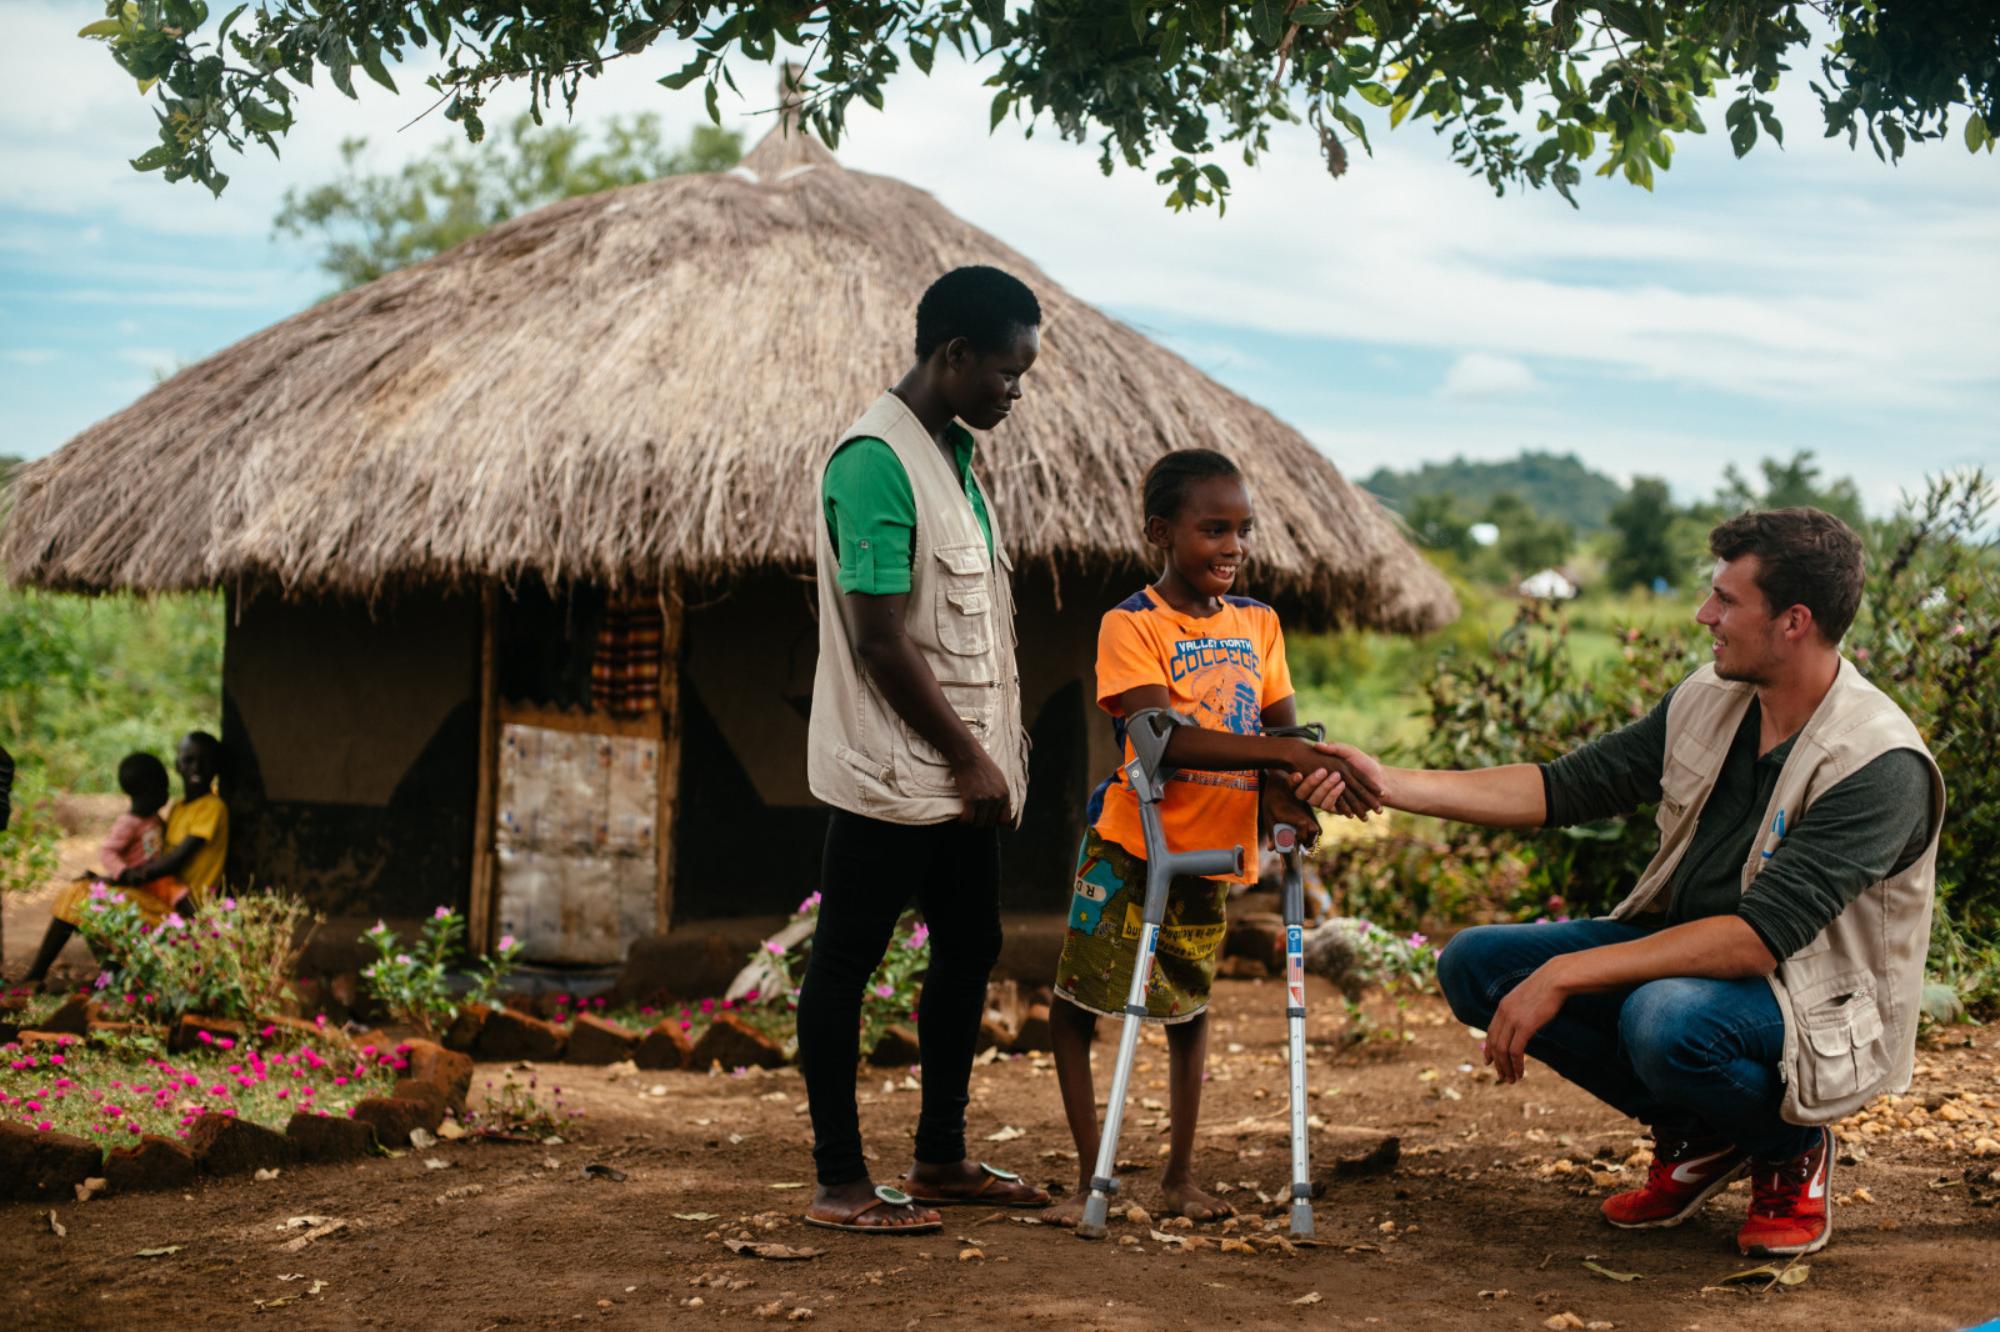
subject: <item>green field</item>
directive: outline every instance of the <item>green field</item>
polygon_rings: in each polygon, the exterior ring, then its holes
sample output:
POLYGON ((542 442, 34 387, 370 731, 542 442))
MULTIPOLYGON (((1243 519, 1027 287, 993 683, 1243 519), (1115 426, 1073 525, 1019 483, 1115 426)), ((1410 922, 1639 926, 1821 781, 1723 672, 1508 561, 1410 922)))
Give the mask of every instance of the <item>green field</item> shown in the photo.
POLYGON ((192 728, 219 732, 224 611, 221 595, 170 596, 145 600, 125 596, 93 598, 0 588, 0 739, 18 761, 17 800, 25 803, 58 792, 116 792, 116 766, 127 753, 144 750, 169 762, 177 739, 192 728))
MULTIPOLYGON (((1300 720, 1325 722, 1331 737, 1354 743, 1371 752, 1415 744, 1424 734, 1422 678, 1441 652, 1454 649, 1470 654, 1483 653, 1512 620, 1518 601, 1503 591, 1458 582, 1460 619, 1440 630, 1417 638, 1358 631, 1288 638, 1288 655, 1298 696, 1300 720)), ((1570 626, 1570 656, 1579 673, 1589 675, 1619 655, 1623 628, 1690 624, 1697 603, 1689 597, 1655 597, 1642 593, 1589 592, 1569 604, 1563 613, 1570 626)))

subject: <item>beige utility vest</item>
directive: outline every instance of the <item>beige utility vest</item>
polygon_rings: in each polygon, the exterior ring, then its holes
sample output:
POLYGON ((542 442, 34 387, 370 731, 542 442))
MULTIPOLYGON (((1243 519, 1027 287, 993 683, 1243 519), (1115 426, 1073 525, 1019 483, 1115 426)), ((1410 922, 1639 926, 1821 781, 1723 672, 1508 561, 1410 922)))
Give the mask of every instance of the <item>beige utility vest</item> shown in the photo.
MULTIPOLYGON (((1934 786, 1928 842, 1920 857, 1899 873, 1868 887, 1806 947, 1782 961, 1769 980, 1785 1022, 1784 1051, 1778 1068, 1787 1088, 1780 1114, 1797 1125, 1827 1123, 1848 1116, 1878 1094, 1910 1086, 1933 904, 1934 872, 1945 802, 1944 781, 1920 734, 1904 713, 1843 656, 1834 683, 1792 744, 1740 878, 1746 891, 1781 838, 1773 828, 1782 813, 1786 826, 1795 825, 1821 795, 1886 751, 1908 748, 1924 755, 1934 786)), ((1662 844, 1629 896, 1613 910, 1613 918, 1627 919, 1666 907, 1663 898, 1754 694, 1754 685, 1721 680, 1707 664, 1683 681, 1669 703, 1661 800, 1656 813, 1662 844)))
MULTIPOLYGON (((821 458, 820 477, 840 445, 862 436, 885 439, 908 473, 917 509, 912 579, 904 626, 956 713, 1006 777, 1017 823, 1026 802, 1028 740, 1022 723, 1010 568, 991 491, 980 481, 992 529, 993 555, 955 468, 904 401, 886 392, 821 458)), ((817 555, 819 649, 809 726, 808 777, 813 795, 836 808, 899 824, 931 824, 958 818, 964 807, 944 756, 904 721, 879 692, 858 656, 844 609, 837 554, 818 504, 814 508, 817 555)))

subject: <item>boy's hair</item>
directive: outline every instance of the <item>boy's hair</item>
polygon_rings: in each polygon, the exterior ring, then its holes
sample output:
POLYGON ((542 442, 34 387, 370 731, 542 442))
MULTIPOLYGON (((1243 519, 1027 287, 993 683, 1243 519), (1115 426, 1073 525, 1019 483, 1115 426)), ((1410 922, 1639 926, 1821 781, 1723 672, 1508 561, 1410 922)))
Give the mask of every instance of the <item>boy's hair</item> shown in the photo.
POLYGON ((985 353, 1003 350, 1017 330, 1038 327, 1042 319, 1040 304, 1032 291, 1018 279, 997 268, 981 265, 956 268, 931 283, 917 307, 915 348, 918 360, 925 360, 941 346, 956 337, 965 337, 975 350, 985 353))
POLYGON ((1235 464, 1222 454, 1213 450, 1196 448, 1172 451, 1159 458, 1148 471, 1144 480, 1142 495, 1143 517, 1147 519, 1158 517, 1171 522, 1176 518, 1185 502, 1188 490, 1198 482, 1218 477, 1237 477, 1241 475, 1235 464))
POLYGON ((1713 528, 1708 543, 1713 556, 1726 561, 1748 554, 1758 557, 1756 581, 1774 616, 1801 604, 1812 612, 1814 623, 1828 644, 1837 646, 1854 619, 1862 597, 1865 562, 1863 547, 1856 533, 1838 517, 1809 506, 1746 512, 1713 528))
POLYGON ((136 797, 145 794, 158 794, 164 797, 170 793, 167 771, 163 763, 151 753, 136 752, 126 756, 119 764, 117 778, 120 789, 128 796, 136 797))

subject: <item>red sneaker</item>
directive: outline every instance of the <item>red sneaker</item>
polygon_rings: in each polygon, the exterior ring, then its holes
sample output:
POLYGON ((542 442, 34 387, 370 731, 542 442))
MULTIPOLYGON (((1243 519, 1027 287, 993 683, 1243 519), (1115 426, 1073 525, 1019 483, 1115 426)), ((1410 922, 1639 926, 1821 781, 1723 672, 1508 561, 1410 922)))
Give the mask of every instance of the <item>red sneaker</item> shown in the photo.
POLYGON ((1834 1146, 1831 1131, 1821 1128, 1813 1147, 1793 1158, 1777 1164, 1756 1163, 1752 1171, 1752 1198, 1748 1218, 1738 1234, 1738 1247, 1745 1256, 1790 1256, 1814 1253, 1824 1246, 1831 1233, 1830 1182, 1834 1146))
POLYGON ((1708 1199, 1749 1168, 1749 1155, 1721 1139, 1692 1140, 1655 1138, 1654 1158, 1644 1187, 1613 1195, 1602 1203, 1602 1214, 1610 1224, 1626 1229, 1665 1228, 1678 1225, 1695 1213, 1708 1199))

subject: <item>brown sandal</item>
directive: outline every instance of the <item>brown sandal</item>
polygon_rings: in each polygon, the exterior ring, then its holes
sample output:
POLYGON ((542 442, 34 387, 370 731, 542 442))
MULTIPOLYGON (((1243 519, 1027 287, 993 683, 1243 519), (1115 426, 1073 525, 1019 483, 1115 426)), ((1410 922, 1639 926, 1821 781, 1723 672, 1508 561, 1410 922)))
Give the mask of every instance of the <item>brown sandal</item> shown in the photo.
POLYGON ((943 1221, 920 1221, 909 1224, 858 1224, 859 1217, 882 1207, 900 1207, 921 1205, 906 1192, 884 1185, 875 1187, 875 1198, 850 1214, 846 1222, 838 1222, 816 1218, 808 1212, 803 1218, 806 1225, 863 1234, 921 1234, 932 1233, 942 1229, 943 1221))
POLYGON ((1028 1209, 1037 1209, 1050 1206, 1054 1199, 1046 1191, 1026 1185, 1019 1175, 982 1162, 978 1164, 982 1173, 978 1185, 969 1193, 953 1196, 925 1196, 917 1192, 918 1182, 912 1177, 906 1176, 903 1182, 913 1201, 921 1205, 933 1207, 966 1206, 973 1205, 1028 1209))

